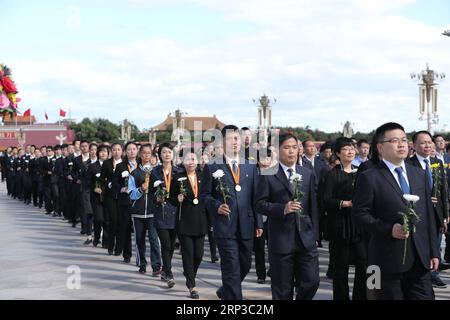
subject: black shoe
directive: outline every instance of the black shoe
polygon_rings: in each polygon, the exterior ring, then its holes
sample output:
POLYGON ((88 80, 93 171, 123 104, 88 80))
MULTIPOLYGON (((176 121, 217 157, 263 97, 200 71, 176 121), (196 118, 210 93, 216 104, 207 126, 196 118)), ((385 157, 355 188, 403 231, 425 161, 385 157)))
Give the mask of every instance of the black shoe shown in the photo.
POLYGON ((114 254, 113 250, 108 250, 108 255, 110 255, 110 256, 114 254))
POLYGON ((450 269, 450 263, 448 263, 441 261, 439 264, 439 270, 442 271, 450 269))
POLYGON ((92 243, 92 239, 87 239, 84 243, 84 245, 88 245, 92 243))
POLYGON ((447 285, 441 280, 439 276, 435 276, 437 277, 432 277, 432 286, 435 288, 439 288, 443 289, 447 287, 447 285))
POLYGON ((139 271, 139 273, 144 274, 146 273, 146 267, 147 266, 144 265, 140 266, 139 271))
POLYGON ((121 252, 116 252, 115 251, 114 256, 119 256, 123 253, 121 252))
POLYGON ((223 300, 223 295, 220 287, 216 292, 217 297, 221 300, 223 300))
POLYGON ((329 269, 326 274, 326 277, 329 279, 333 279, 333 276, 331 271, 329 269))
MULTIPOLYGON (((81 230, 80 233, 81 235, 85 235, 87 233, 85 231, 81 230)), ((73 225, 71 226, 74 228, 77 226, 73 225)))
POLYGON ((180 243, 178 242, 177 242, 174 244, 174 248, 177 249, 181 248, 180 247, 180 243))
POLYGON ((123 262, 128 264, 129 262, 130 264, 130 258, 125 258, 124 257, 123 262))
POLYGON ((266 280, 265 282, 265 279, 259 279, 258 277, 257 282, 259 284, 265 284, 266 280))
POLYGON ((94 240, 93 242, 93 246, 96 247, 98 246, 99 242, 94 240))
POLYGON ((211 258, 211 263, 214 263, 218 261, 219 260, 217 256, 215 256, 211 258))
POLYGON ((197 291, 196 290, 192 290, 191 292, 190 290, 190 297, 193 299, 199 299, 199 295, 197 291))

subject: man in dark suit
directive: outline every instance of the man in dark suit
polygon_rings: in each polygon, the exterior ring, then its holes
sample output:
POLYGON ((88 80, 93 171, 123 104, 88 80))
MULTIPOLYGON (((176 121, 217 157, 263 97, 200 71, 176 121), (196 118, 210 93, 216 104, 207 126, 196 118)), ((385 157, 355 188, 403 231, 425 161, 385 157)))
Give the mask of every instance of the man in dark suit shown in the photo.
MULTIPOLYGON (((448 195, 446 181, 446 177, 442 161, 437 158, 431 157, 433 143, 433 139, 431 135, 428 131, 418 131, 413 136, 413 142, 416 153, 413 157, 409 158, 407 162, 414 166, 424 170, 431 190, 433 195, 431 199, 433 204, 433 210, 435 214, 435 218, 437 223, 436 227, 438 236, 436 247, 440 255, 442 236, 447 230, 448 212, 448 195), (434 165, 439 167, 435 169, 440 177, 440 184, 436 185, 438 183, 435 179, 431 169, 434 165), (437 185, 438 190, 434 190, 437 185)), ((441 288, 445 288, 446 284, 440 279, 438 271, 432 273, 432 281, 433 287, 441 288)), ((440 262, 440 269, 450 269, 450 264, 440 262)))
POLYGON ((251 264, 254 235, 262 236, 262 217, 255 212, 254 207, 255 196, 258 188, 258 172, 255 164, 245 163, 244 152, 241 152, 241 138, 239 130, 236 126, 225 126, 222 130, 222 136, 224 140, 225 153, 224 162, 207 165, 204 170, 204 182, 201 187, 201 201, 205 201, 207 212, 211 215, 215 238, 217 242, 221 260, 222 281, 223 285, 217 292, 218 298, 226 300, 242 300, 242 294, 241 283, 250 270, 251 264), (229 197, 225 202, 221 193, 218 189, 219 180, 213 177, 221 169, 225 175, 219 179, 229 188, 229 197))
POLYGON ((54 180, 56 157, 54 157, 54 150, 52 146, 47 146, 46 151, 47 155, 41 163, 41 172, 43 177, 44 193, 44 198, 46 214, 50 214, 54 213, 55 204, 54 201, 56 200, 52 195, 52 185, 54 182, 54 180))
POLYGON ((431 191, 424 171, 404 162, 408 155, 408 140, 402 126, 396 123, 386 123, 377 129, 375 134, 379 139, 377 145, 378 152, 383 159, 375 167, 360 174, 356 182, 352 213, 355 223, 370 233, 368 253, 368 265, 378 266, 380 271, 380 286, 376 286, 369 294, 370 298, 385 300, 411 299, 420 300, 434 300, 430 270, 437 270, 439 262, 436 244, 437 240, 436 223, 431 200, 431 191), (420 199, 414 206, 415 210, 420 217, 420 221, 416 225, 416 231, 406 232, 402 224, 402 218, 399 212, 405 212, 409 203, 403 198, 405 194, 417 195, 420 199), (405 244, 407 249, 404 261, 404 254, 405 244))
POLYGON ((271 268, 272 296, 274 300, 292 300, 294 292, 294 287, 296 283, 296 300, 312 300, 319 286, 319 273, 318 254, 316 243, 318 236, 319 220, 315 187, 315 177, 312 171, 297 164, 298 156, 298 145, 297 138, 291 134, 280 135, 279 167, 276 175, 263 175, 259 188, 256 209, 260 213, 268 216, 268 230, 269 238, 268 242, 269 258, 271 268), (289 179, 295 174, 301 175, 301 189, 303 196, 300 202, 293 201, 293 187, 289 179), (300 209, 302 213, 297 212, 300 209))
POLYGON ((303 161, 304 165, 303 166, 308 168, 313 169, 317 183, 320 181, 323 175, 326 174, 328 167, 322 158, 317 155, 317 149, 314 143, 311 139, 307 139, 302 142, 304 150, 303 161))

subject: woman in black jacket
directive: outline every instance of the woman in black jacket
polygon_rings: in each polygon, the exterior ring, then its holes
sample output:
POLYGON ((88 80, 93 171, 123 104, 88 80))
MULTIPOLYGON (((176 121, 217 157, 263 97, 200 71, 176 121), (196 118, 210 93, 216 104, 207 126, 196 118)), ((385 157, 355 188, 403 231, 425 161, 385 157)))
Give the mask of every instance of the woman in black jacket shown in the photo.
POLYGON ((328 237, 330 241, 330 258, 333 262, 333 300, 349 300, 349 295, 348 276, 350 261, 352 257, 355 263, 355 278, 352 296, 353 300, 364 300, 366 297, 366 250, 362 235, 353 222, 351 214, 353 192, 357 169, 351 164, 355 157, 355 151, 352 140, 347 138, 338 138, 335 143, 334 152, 340 160, 340 164, 331 170, 326 179, 324 186, 323 198, 325 207, 327 213, 328 237))
POLYGON ((207 215, 204 201, 199 201, 199 192, 202 178, 201 173, 198 169, 198 159, 194 151, 185 149, 182 153, 183 164, 186 171, 175 175, 172 189, 171 187, 170 201, 177 209, 176 228, 181 247, 184 275, 186 279, 186 285, 189 290, 191 298, 195 299, 199 299, 199 295, 196 289, 195 278, 203 257, 204 249, 204 241, 208 226, 207 215))
POLYGON ((122 161, 122 145, 118 143, 114 143, 111 147, 112 153, 112 158, 105 161, 102 167, 101 175, 105 182, 104 206, 105 210, 105 221, 108 221, 108 254, 118 256, 122 253, 122 242, 120 238, 119 219, 118 201, 119 189, 115 183, 114 185, 114 175, 117 167, 122 161))
MULTIPOLYGON (((97 147, 97 161, 90 164, 87 170, 86 177, 87 186, 90 191, 90 201, 92 209, 92 214, 88 214, 87 219, 88 228, 87 226, 88 233, 91 229, 93 219, 94 233, 93 244, 95 248, 99 244, 102 231, 103 229, 102 244, 102 248, 107 248, 107 243, 108 235, 107 230, 104 225, 104 202, 105 180, 101 175, 102 167, 105 161, 109 158, 110 152, 109 146, 101 145, 97 147)), ((92 239, 88 234, 88 238, 85 243, 87 245, 91 243, 92 239)))
POLYGON ((154 225, 157 231, 161 246, 161 254, 163 265, 161 276, 161 281, 166 281, 169 288, 171 288, 176 284, 172 272, 172 260, 176 238, 176 207, 172 205, 168 199, 170 194, 174 176, 179 173, 180 168, 173 164, 173 146, 169 143, 163 143, 158 150, 158 155, 162 164, 154 168, 151 173, 150 179, 152 183, 150 185, 150 192, 152 199, 154 211, 154 225), (163 190, 164 188, 167 192, 165 200, 158 194, 158 190, 163 190))
POLYGON ((130 263, 132 254, 132 243, 131 236, 133 224, 129 210, 130 210, 131 202, 128 192, 128 182, 130 173, 137 168, 138 164, 137 158, 138 154, 138 149, 136 143, 132 142, 128 142, 124 148, 126 154, 123 161, 117 165, 113 177, 113 183, 114 187, 118 192, 118 225, 120 236, 117 240, 121 242, 116 245, 116 253, 122 251, 123 259, 124 263, 130 263))

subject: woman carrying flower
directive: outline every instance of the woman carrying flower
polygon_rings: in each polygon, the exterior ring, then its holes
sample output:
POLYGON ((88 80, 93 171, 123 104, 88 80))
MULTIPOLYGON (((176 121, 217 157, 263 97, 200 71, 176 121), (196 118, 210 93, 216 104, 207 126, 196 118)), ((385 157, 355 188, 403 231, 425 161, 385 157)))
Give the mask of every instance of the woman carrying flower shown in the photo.
POLYGON ((90 191, 90 199, 92 211, 87 214, 87 239, 84 244, 88 246, 92 242, 95 248, 99 243, 101 234, 103 229, 102 247, 107 249, 108 233, 104 225, 104 199, 105 181, 101 174, 103 163, 108 159, 111 152, 109 146, 101 145, 97 147, 96 155, 97 161, 89 165, 86 175, 87 181, 87 185, 90 191), (92 221, 94 228, 94 238, 92 241, 92 221))
POLYGON ((333 300, 348 300, 349 296, 348 273, 349 273, 350 257, 354 258, 355 265, 356 269, 355 274, 355 279, 352 296, 353 300, 362 300, 366 298, 366 264, 367 256, 363 239, 360 232, 353 222, 351 215, 352 201, 355 179, 357 169, 351 164, 355 157, 355 151, 352 140, 348 138, 338 138, 335 143, 334 148, 334 152, 340 161, 340 164, 333 168, 327 177, 324 186, 324 191, 323 196, 327 217, 328 237, 330 241, 329 249, 330 255, 330 260, 332 261, 333 295, 333 300))
POLYGON ((155 212, 155 218, 154 222, 161 244, 161 252, 163 264, 163 271, 161 275, 161 280, 166 281, 169 288, 172 288, 175 284, 173 275, 171 262, 173 256, 176 238, 176 233, 175 229, 177 208, 168 201, 173 181, 174 176, 179 173, 180 169, 173 165, 173 146, 169 143, 162 143, 158 150, 158 155, 162 164, 152 170, 151 177, 150 193, 155 212))
POLYGON ((131 203, 130 213, 132 218, 134 230, 136 246, 136 264, 139 268, 139 273, 146 273, 147 260, 146 259, 146 236, 148 232, 151 251, 151 262, 153 270, 153 276, 158 276, 160 273, 161 260, 160 251, 157 235, 153 227, 154 221, 154 208, 150 191, 150 188, 153 181, 150 175, 153 168, 150 163, 152 152, 152 147, 149 143, 141 146, 140 151, 140 163, 138 167, 130 173, 128 180, 128 191, 132 204, 131 203))
POLYGON ((201 174, 198 168, 198 158, 194 151, 189 149, 183 149, 181 157, 186 172, 180 173, 174 176, 173 185, 171 189, 169 201, 173 205, 178 207, 177 228, 177 232, 180 242, 184 273, 186 280, 186 285, 189 290, 191 299, 198 299, 199 295, 196 289, 195 278, 204 254, 204 241, 208 226, 207 215, 204 201, 200 201, 199 197, 199 193, 201 181, 201 174))

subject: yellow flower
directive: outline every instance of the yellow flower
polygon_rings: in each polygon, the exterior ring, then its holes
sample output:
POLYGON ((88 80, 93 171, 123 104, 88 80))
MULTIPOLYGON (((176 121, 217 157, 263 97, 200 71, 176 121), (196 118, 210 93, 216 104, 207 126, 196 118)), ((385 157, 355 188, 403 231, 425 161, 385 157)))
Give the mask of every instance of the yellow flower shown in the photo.
POLYGON ((434 163, 433 165, 432 163, 430 167, 433 169, 436 169, 440 167, 440 164, 438 163, 434 163))
POLYGON ((449 166, 449 164, 445 164, 443 165, 444 169, 447 169, 449 166))

